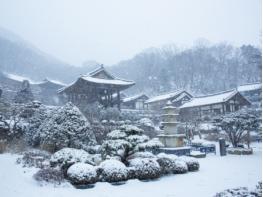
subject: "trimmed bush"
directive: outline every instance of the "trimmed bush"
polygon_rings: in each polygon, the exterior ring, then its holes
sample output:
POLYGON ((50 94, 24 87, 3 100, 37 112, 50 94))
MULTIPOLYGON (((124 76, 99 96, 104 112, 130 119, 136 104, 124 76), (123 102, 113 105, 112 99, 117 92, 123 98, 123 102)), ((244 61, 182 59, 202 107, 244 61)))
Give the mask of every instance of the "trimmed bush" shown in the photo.
POLYGON ((56 169, 50 168, 45 168, 47 169, 42 169, 40 170, 33 176, 35 180, 36 180, 41 183, 51 183, 56 185, 61 183, 64 182, 64 176, 62 172, 62 171, 56 169))
POLYGON ((188 170, 188 168, 185 162, 179 159, 178 156, 170 154, 161 153, 157 155, 158 159, 157 161, 161 167, 163 173, 167 173, 182 174, 187 172, 188 170))
POLYGON ((161 170, 160 166, 156 160, 155 159, 145 158, 136 158, 129 161, 129 165, 130 167, 134 167, 136 175, 136 179, 137 178, 141 180, 153 179, 158 178, 161 176, 161 170))
POLYGON ((52 155, 50 161, 51 166, 57 166, 61 167, 62 171, 66 174, 67 171, 70 166, 74 164, 79 162, 94 165, 94 157, 93 157, 87 152, 83 150, 71 148, 63 148, 52 155))
POLYGON ((72 184, 77 185, 89 184, 93 184, 97 182, 98 178, 97 172, 95 167, 89 164, 83 163, 77 163, 70 166, 67 171, 67 177, 71 182, 72 184))
POLYGON ((188 168, 188 171, 195 171, 199 170, 199 166, 200 166, 198 161, 195 159, 190 157, 184 156, 179 157, 181 160, 185 162, 188 168))
POLYGON ((111 159, 110 160, 106 160, 101 163, 98 168, 98 169, 100 176, 100 180, 102 181, 111 182, 115 182, 126 181, 128 178, 128 170, 126 166, 121 162, 117 160, 111 159))

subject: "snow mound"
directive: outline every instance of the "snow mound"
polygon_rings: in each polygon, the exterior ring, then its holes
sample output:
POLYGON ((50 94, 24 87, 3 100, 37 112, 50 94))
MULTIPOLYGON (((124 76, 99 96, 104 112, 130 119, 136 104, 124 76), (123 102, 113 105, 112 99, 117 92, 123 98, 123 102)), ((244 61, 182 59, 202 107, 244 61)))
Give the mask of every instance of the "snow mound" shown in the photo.
POLYGON ((100 178, 102 181, 111 182, 117 182, 124 181, 128 179, 128 170, 126 166, 121 162, 117 160, 111 159, 110 160, 106 160, 102 162, 99 166, 100 178))
POLYGON ((136 158, 129 161, 129 165, 130 167, 134 167, 136 176, 139 179, 143 180, 148 179, 152 179, 157 178, 161 176, 161 170, 160 166, 156 160, 155 159, 145 158, 136 158))
POLYGON ((95 167, 89 164, 83 163, 76 163, 69 167, 69 168, 67 171, 67 176, 70 181, 74 184, 91 184, 95 183, 98 179, 97 173, 95 167))

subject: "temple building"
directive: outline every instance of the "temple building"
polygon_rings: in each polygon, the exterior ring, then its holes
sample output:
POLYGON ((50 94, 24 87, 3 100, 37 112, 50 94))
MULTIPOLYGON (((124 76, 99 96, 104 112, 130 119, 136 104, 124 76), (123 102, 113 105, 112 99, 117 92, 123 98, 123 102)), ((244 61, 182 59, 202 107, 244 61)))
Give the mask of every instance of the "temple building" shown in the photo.
POLYGON ((76 81, 58 91, 61 97, 65 101, 70 101, 78 106, 84 106, 91 103, 98 102, 106 108, 116 106, 120 109, 121 99, 120 92, 134 85, 135 82, 118 78, 109 73, 105 69, 102 64, 99 68, 89 73, 90 74, 80 76, 76 81))
POLYGON ((208 95, 198 97, 194 97, 188 102, 187 102, 180 107, 180 115, 181 119, 185 121, 201 119, 205 119, 205 118, 237 111, 243 107, 246 106, 250 106, 251 104, 244 96, 235 89, 231 90, 208 95))
POLYGON ((162 108, 166 106, 167 102, 171 102, 173 106, 178 107, 180 106, 191 99, 193 97, 191 94, 184 90, 179 90, 171 92, 170 92, 155 96, 145 101, 145 105, 146 104, 148 109, 153 110, 162 110, 162 108))
POLYGON ((132 97, 127 97, 122 100, 122 108, 125 109, 131 109, 142 110, 147 109, 147 104, 146 106, 145 101, 149 99, 149 97, 147 95, 143 94, 137 94, 139 95, 130 96, 132 97))

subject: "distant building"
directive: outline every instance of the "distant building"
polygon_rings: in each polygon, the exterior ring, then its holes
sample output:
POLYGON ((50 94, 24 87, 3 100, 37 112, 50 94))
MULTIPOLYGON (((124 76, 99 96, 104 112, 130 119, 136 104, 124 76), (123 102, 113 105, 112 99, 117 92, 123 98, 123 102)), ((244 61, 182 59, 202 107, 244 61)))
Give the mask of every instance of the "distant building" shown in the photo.
POLYGON ((241 94, 235 89, 231 90, 203 96, 193 98, 188 102, 184 104, 180 107, 180 115, 182 120, 186 121, 190 120, 203 119, 207 117, 236 111, 240 109, 244 106, 248 106, 252 104, 241 94))
POLYGON ((41 82, 37 84, 34 85, 39 87, 39 98, 38 98, 42 103, 50 105, 60 105, 61 103, 61 102, 57 93, 58 90, 66 86, 66 84, 64 84, 58 81, 47 79, 46 79, 41 82))
POLYGON ((149 99, 150 98, 146 95, 144 94, 137 94, 139 95, 130 96, 132 97, 127 97, 122 100, 122 108, 127 109, 136 109, 140 110, 147 109, 147 104, 146 106, 145 101, 149 99))
POLYGON ((177 107, 180 106, 191 99, 193 96, 189 93, 183 90, 177 90, 179 91, 175 91, 159 95, 151 98, 146 101, 145 103, 148 107, 148 109, 155 110, 161 110, 167 103, 169 100, 172 104, 172 105, 177 107))
POLYGON ((261 82, 257 82, 259 83, 253 83, 241 85, 237 87, 237 90, 245 97, 255 106, 261 106, 262 98, 262 86, 261 82))
POLYGON ((132 81, 121 79, 116 77, 111 74, 101 65, 101 67, 89 73, 90 74, 80 76, 76 81, 69 85, 59 90, 58 92, 61 96, 63 100, 70 101, 79 106, 84 106, 90 103, 98 102, 105 107, 112 107, 116 104, 120 110, 121 99, 120 96, 120 92, 136 84, 132 81), (117 94, 117 97, 113 96, 117 94))

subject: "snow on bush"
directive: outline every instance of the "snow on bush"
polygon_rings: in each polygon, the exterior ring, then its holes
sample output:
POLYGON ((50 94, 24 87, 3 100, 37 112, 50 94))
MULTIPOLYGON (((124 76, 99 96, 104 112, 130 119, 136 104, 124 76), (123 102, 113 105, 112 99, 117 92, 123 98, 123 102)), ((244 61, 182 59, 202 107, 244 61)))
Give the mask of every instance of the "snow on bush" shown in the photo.
POLYGON ((127 158, 128 160, 138 158, 154 158, 152 159, 156 158, 156 156, 150 152, 144 151, 146 152, 135 152, 135 153, 131 155, 127 158))
POLYGON ((188 170, 187 163, 181 160, 175 155, 169 154, 161 153, 156 156, 158 157, 157 161, 161 167, 163 173, 167 173, 182 174, 187 172, 188 170))
POLYGON ((133 125, 123 125, 119 128, 122 130, 128 135, 139 135, 143 134, 143 130, 133 125))
POLYGON ((154 123, 148 118, 143 118, 139 120, 138 123, 144 126, 150 127, 154 127, 154 123))
POLYGON ((56 169, 50 168, 45 168, 40 170, 33 176, 35 180, 36 180, 41 183, 39 184, 47 183, 51 183, 55 185, 58 185, 64 182, 64 176, 62 172, 62 171, 56 169))
POLYGON ((155 139, 149 140, 149 136, 143 135, 143 130, 138 128, 138 127, 131 125, 123 125, 119 127, 119 130, 114 130, 108 134, 102 145, 102 157, 105 159, 109 157, 114 157, 116 156, 120 158, 122 162, 127 163, 127 159, 128 157, 136 152, 141 151, 153 151, 157 148, 163 146, 159 140, 155 139))
POLYGON ((95 158, 93 157, 87 152, 83 150, 76 149, 70 148, 65 148, 58 151, 51 156, 50 162, 51 166, 59 166, 63 170, 64 174, 70 166, 78 162, 85 163, 93 165, 95 165, 94 162, 95 162, 94 160, 95 158))
POLYGON ((242 187, 231 189, 224 190, 223 192, 218 193, 213 197, 261 197, 262 195, 262 182, 259 182, 255 190, 250 190, 246 187, 242 187))
POLYGON ((154 138, 144 143, 138 144, 137 149, 140 150, 153 150, 153 151, 164 146, 159 140, 160 139, 154 138))
POLYGON ((128 142, 129 142, 133 145, 131 146, 137 146, 135 145, 139 144, 149 141, 149 137, 145 135, 131 135, 126 138, 128 142))
POLYGON ((121 162, 117 160, 111 159, 110 160, 106 160, 101 163, 98 168, 98 170, 100 174, 100 179, 101 181, 112 182, 117 182, 124 181, 128 179, 128 170, 126 166, 121 162))
POLYGON ((180 158, 179 156, 180 160, 184 161, 187 165, 188 169, 188 171, 195 171, 199 170, 199 161, 198 163, 197 159, 185 156, 181 156, 180 158))
POLYGON ((77 185, 88 184, 92 184, 96 182, 97 182, 98 178, 97 172, 95 167, 89 164, 83 163, 76 163, 69 167, 67 171, 67 177, 71 182, 73 184, 77 185))
POLYGON ((127 137, 126 133, 123 132, 119 130, 115 130, 111 131, 111 132, 107 134, 107 138, 115 140, 116 139, 125 139, 123 138, 127 137))
POLYGON ((136 159, 129 160, 129 166, 134 168, 135 169, 135 173, 136 177, 137 178, 142 180, 151 179, 157 178, 161 176, 161 170, 160 166, 156 160, 155 159, 145 158, 134 158, 136 159))
POLYGON ((49 166, 50 153, 46 152, 47 151, 35 150, 29 150, 31 151, 24 152, 22 158, 18 158, 16 162, 23 165, 23 167, 31 167, 44 168, 48 166, 49 166))
POLYGON ((86 149, 90 146, 96 145, 95 134, 91 131, 90 126, 87 120, 84 116, 79 110, 78 108, 71 103, 67 103, 66 105, 52 111, 51 115, 43 121, 39 128, 40 147, 51 152, 54 152, 65 147, 78 148, 86 149))

